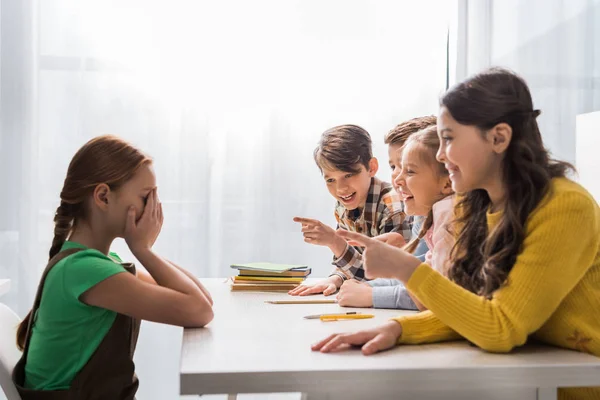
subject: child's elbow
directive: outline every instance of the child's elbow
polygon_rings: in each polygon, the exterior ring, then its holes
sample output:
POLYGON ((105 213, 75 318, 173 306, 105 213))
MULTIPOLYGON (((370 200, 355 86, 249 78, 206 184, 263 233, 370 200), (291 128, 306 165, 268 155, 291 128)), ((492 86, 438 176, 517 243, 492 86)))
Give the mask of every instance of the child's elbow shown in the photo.
POLYGON ((474 342, 478 347, 485 351, 492 353, 508 353, 512 351, 517 347, 522 346, 526 341, 527 335, 521 334, 514 334, 517 332, 506 332, 504 333, 500 333, 496 335, 483 338, 474 342))
POLYGON ((193 315, 190 316, 190 320, 186 327, 193 328, 201 328, 209 324, 214 318, 214 313, 211 307, 204 307, 195 311, 193 315))
POLYGON ((199 327, 203 327, 209 324, 214 318, 214 312, 211 308, 207 308, 209 309, 206 309, 202 312, 201 317, 199 321, 199 327))
POLYGON ((212 301, 204 296, 202 298, 203 301, 196 302, 198 308, 196 314, 199 318, 197 322, 200 328, 210 323, 214 318, 214 312, 212 306, 212 301))
POLYGON ((517 345, 507 342, 485 341, 478 344, 477 345, 479 348, 487 352, 494 353, 508 353, 512 351, 517 345))
POLYGON ((212 307, 212 302, 200 292, 195 295, 189 296, 187 300, 187 304, 184 309, 184 317, 185 321, 184 326, 190 328, 200 328, 205 326, 214 319, 214 313, 212 307))

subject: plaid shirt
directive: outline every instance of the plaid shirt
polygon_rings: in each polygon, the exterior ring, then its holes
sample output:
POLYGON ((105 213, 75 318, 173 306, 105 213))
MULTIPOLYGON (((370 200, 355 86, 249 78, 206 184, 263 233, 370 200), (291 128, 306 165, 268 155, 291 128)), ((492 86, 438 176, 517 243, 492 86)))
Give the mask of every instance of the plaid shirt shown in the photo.
MULTIPOLYGON (((393 188, 391 184, 382 181, 374 177, 371 182, 365 205, 363 209, 348 210, 338 201, 335 208, 335 215, 337 222, 337 228, 360 233, 371 237, 390 232, 399 232, 408 243, 412 234, 412 218, 408 218, 404 212, 404 205, 399 195, 393 188)), ((333 264, 337 267, 330 276, 337 275, 344 280, 353 278, 362 281, 367 280, 364 273, 362 257, 363 248, 347 245, 346 250, 338 259, 334 255, 333 264)))

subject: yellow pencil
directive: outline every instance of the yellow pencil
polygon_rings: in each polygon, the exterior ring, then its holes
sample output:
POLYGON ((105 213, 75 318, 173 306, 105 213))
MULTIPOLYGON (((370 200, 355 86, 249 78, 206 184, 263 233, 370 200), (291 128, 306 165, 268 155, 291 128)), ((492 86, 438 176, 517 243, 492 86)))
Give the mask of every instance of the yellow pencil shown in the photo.
POLYGON ((320 316, 320 320, 326 322, 342 320, 361 319, 365 319, 374 318, 374 315, 368 314, 351 314, 349 315, 324 315, 320 316))

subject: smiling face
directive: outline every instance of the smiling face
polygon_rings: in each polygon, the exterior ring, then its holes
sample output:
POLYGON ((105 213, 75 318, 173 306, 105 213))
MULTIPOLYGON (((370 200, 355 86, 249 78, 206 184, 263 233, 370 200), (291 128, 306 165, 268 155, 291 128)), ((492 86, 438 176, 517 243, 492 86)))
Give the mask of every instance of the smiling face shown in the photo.
POLYGON ((402 169, 396 180, 400 195, 405 205, 405 211, 407 215, 416 216, 426 216, 432 208, 435 203, 447 195, 449 187, 448 176, 440 173, 440 166, 438 162, 423 153, 429 151, 418 143, 411 143, 409 142, 402 151, 402 169))
POLYGON ((355 165, 357 172, 352 172, 342 171, 325 167, 322 168, 324 180, 331 195, 343 205, 346 209, 351 210, 364 207, 368 194, 372 177, 374 177, 377 171, 377 162, 374 157, 369 163, 370 167, 368 171, 362 164, 355 165))
POLYGON ((495 155, 493 141, 489 139, 488 135, 475 126, 462 125, 455 120, 446 108, 441 107, 438 119, 438 133, 441 145, 437 154, 437 159, 444 164, 449 173, 454 191, 463 193, 486 187, 487 177, 496 175, 498 164, 495 155))
POLYGON ((399 189, 397 183, 396 185, 396 180, 401 171, 401 166, 402 144, 390 144, 388 147, 388 152, 389 164, 391 172, 391 179, 393 187, 397 192, 399 189))

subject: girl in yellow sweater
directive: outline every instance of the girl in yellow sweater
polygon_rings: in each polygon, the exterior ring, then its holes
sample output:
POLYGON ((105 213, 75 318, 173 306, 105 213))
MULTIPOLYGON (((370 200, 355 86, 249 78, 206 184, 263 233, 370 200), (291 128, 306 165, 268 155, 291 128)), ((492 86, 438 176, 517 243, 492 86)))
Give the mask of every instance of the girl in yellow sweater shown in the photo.
MULTIPOLYGON (((312 346, 314 351, 329 352, 345 344, 360 345, 365 356, 390 348, 397 344, 416 344, 466 339, 485 350, 493 352, 506 352, 524 344, 529 336, 546 343, 600 356, 600 210, 594 198, 581 186, 564 176, 573 166, 551 159, 543 144, 536 120, 540 112, 534 109, 529 89, 523 79, 511 72, 500 69, 491 69, 472 77, 452 88, 441 98, 438 128, 441 144, 437 156, 449 171, 453 189, 461 194, 457 209, 459 231, 456 244, 452 252, 448 279, 410 254, 381 242, 350 232, 339 232, 347 239, 365 246, 364 256, 366 277, 396 278, 403 281, 408 289, 429 311, 395 319, 375 329, 350 334, 332 335, 312 346)), ((600 388, 559 389, 559 398, 600 399, 600 388)))

